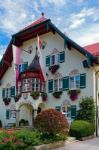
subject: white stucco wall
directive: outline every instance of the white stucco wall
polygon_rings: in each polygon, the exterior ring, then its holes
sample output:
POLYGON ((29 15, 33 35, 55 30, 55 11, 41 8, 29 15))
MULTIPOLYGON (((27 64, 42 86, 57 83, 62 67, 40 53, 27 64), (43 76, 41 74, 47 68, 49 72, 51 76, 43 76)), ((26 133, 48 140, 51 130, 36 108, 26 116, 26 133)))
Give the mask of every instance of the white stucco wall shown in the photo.
MULTIPOLYGON (((46 108, 54 108, 57 106, 61 106, 61 105, 64 100, 68 100, 73 105, 78 104, 81 97, 90 96, 92 96, 95 100, 95 75, 93 69, 94 68, 86 69, 84 68, 82 62, 85 58, 83 55, 76 50, 72 48, 71 50, 68 50, 68 48, 64 49, 64 40, 57 34, 48 33, 41 36, 40 37, 41 40, 43 41, 43 40, 47 42, 46 48, 43 51, 42 49, 42 54, 44 62, 45 65, 46 60, 46 56, 50 55, 55 47, 60 52, 65 50, 65 61, 64 63, 60 63, 60 67, 58 71, 63 77, 68 76, 71 71, 75 69, 77 69, 81 75, 81 73, 86 73, 86 88, 82 89, 81 88, 81 92, 79 96, 79 99, 74 102, 71 101, 68 96, 67 91, 64 91, 61 97, 61 99, 55 99, 52 95, 52 93, 48 93, 48 101, 46 103, 46 108)), ((13 97, 9 106, 5 106, 2 99, 2 89, 3 87, 4 89, 9 82, 12 87, 15 83, 13 67, 13 63, 12 62, 12 67, 9 67, 2 79, 2 84, 0 87, 0 119, 2 120, 3 124, 6 124, 7 122, 11 122, 11 120, 6 120, 6 109, 9 109, 13 103, 14 105, 15 103, 13 99, 13 97)), ((34 57, 36 52, 35 48, 37 43, 37 38, 29 40, 25 42, 24 42, 21 48, 21 63, 26 61, 30 64, 34 57), (27 53, 23 50, 28 50, 28 49, 31 44, 33 47, 33 52, 30 54, 27 53)), ((46 67, 46 70, 49 75, 48 76, 48 80, 51 79, 53 79, 53 75, 48 71, 48 67, 46 67)), ((48 86, 49 85, 45 86, 48 87, 48 86)), ((24 110, 23 113, 24 115, 24 110)), ((48 88, 47 91, 48 92, 48 88)))

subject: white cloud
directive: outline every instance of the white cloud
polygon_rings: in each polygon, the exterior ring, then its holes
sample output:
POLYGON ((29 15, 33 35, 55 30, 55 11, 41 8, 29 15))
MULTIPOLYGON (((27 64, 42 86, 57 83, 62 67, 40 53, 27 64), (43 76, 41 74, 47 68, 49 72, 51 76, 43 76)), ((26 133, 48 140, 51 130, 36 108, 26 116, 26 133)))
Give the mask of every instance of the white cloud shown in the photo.
POLYGON ((56 6, 62 6, 66 4, 66 0, 40 0, 40 2, 42 5, 43 6, 48 6, 48 4, 54 4, 56 6))
POLYGON ((98 42, 99 42, 99 33, 96 31, 99 31, 99 24, 93 24, 89 26, 88 26, 85 28, 73 31, 72 30, 70 34, 69 32, 69 37, 70 37, 76 42, 82 46, 89 45, 87 44, 92 44, 98 42))
POLYGON ((12 0, 2 0, 4 1, 0 1, 0 7, 2 14, 1 12, 0 19, 0 29, 4 31, 5 33, 9 33, 12 34, 16 32, 17 31, 22 28, 29 23, 34 20, 35 15, 34 15, 33 11, 31 11, 32 6, 33 8, 32 2, 30 6, 28 3, 30 3, 31 0, 24 1, 22 0, 16 0, 18 1, 12 0), (2 11, 3 9, 3 13, 2 11))
POLYGON ((7 47, 7 45, 0 45, 0 61, 7 47))
POLYGON ((71 14, 70 17, 69 24, 69 28, 72 29, 78 28, 80 26, 85 23, 87 18, 94 15, 95 11, 95 8, 91 8, 87 9, 88 8, 83 8, 81 11, 81 12, 75 14, 71 14))

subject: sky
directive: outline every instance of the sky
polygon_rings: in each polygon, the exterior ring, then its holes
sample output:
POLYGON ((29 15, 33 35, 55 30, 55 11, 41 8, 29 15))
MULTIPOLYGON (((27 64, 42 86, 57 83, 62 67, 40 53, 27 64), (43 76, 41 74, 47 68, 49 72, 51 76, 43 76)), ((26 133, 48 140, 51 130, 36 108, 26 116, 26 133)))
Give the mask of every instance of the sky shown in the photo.
POLYGON ((99 42, 99 0, 0 0, 0 58, 2 57, 11 39, 11 36, 20 30, 33 22, 41 17, 41 12, 44 12, 46 18, 50 18, 53 23, 64 33, 70 38, 77 43, 82 46, 83 46, 99 42))

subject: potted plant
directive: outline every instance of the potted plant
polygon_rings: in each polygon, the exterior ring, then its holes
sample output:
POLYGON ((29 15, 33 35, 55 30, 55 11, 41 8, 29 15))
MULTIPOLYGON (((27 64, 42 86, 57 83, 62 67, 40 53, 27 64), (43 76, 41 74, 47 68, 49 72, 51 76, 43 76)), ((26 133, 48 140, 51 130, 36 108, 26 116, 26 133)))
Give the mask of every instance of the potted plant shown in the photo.
POLYGON ((77 89, 73 90, 69 90, 68 93, 69 96, 72 101, 75 101, 78 97, 78 96, 80 93, 80 89, 77 89))
POLYGON ((18 102, 21 96, 22 95, 16 95, 14 98, 15 102, 18 102))
POLYGON ((11 99, 9 98, 4 98, 3 101, 4 102, 7 107, 11 101, 11 99))
POLYGON ((53 95, 55 98, 60 98, 60 97, 62 93, 62 91, 56 91, 58 92, 54 92, 53 95))
POLYGON ((34 98, 32 99, 36 99, 34 100, 38 99, 39 95, 40 97, 40 92, 34 91, 32 91, 30 95, 31 96, 34 98))
POLYGON ((59 68, 59 64, 55 65, 49 67, 49 72, 50 70, 52 74, 56 73, 56 72, 59 68))
POLYGON ((47 101, 47 93, 43 92, 41 92, 42 99, 43 101, 47 101))

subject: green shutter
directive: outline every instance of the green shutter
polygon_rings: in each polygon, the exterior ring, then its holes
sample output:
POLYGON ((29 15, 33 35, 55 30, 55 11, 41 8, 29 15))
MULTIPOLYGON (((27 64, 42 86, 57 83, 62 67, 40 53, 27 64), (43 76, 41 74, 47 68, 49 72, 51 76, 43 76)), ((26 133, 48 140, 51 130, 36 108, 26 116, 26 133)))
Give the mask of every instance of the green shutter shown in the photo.
POLYGON ((9 119, 10 117, 10 110, 6 110, 6 119, 9 119))
POLYGON ((65 60, 65 51, 61 52, 60 53, 60 63, 63 63, 65 60))
POLYGON ((50 66, 50 56, 46 56, 46 66, 50 66))
POLYGON ((86 74, 84 73, 85 74, 80 74, 80 88, 86 88, 86 74))
POLYGON ((48 91, 49 93, 53 92, 53 80, 49 80, 48 83, 48 91))
POLYGON ((28 62, 24 62, 24 64, 22 64, 22 72, 23 72, 27 69, 28 65, 28 62))
POLYGON ((15 86, 14 86, 10 88, 11 92, 10 90, 11 96, 12 97, 16 96, 15 95, 15 86))
POLYGON ((68 90, 69 88, 69 76, 65 77, 63 79, 63 90, 68 90))
POLYGON ((76 105, 71 105, 71 119, 75 119, 76 118, 76 114, 77 110, 76 109, 76 105))
POLYGON ((5 88, 3 88, 2 91, 2 98, 5 98, 5 88))

